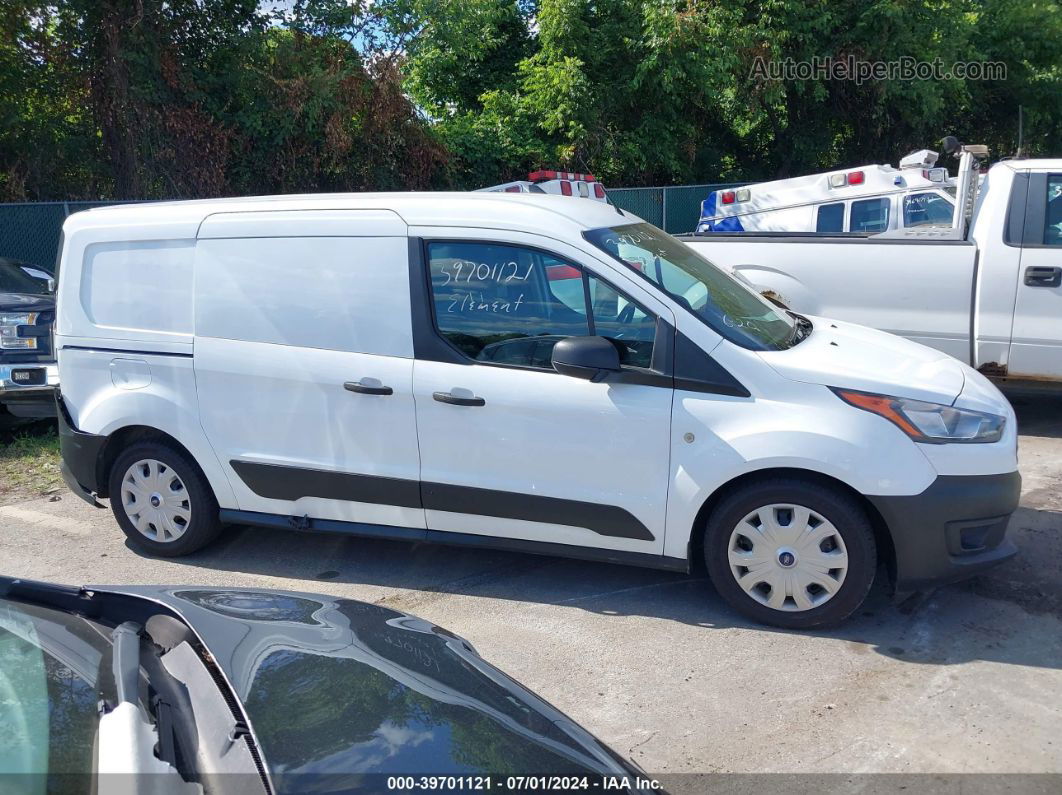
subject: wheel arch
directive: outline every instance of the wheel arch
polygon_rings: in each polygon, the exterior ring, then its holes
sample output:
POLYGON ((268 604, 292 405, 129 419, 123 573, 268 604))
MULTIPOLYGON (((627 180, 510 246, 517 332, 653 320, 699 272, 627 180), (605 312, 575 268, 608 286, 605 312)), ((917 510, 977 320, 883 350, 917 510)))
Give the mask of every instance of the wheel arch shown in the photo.
POLYGON ((126 448, 139 442, 160 442, 172 447, 184 456, 197 470, 207 484, 213 488, 193 453, 176 438, 162 430, 146 425, 129 425, 118 429, 109 434, 97 460, 97 482, 101 489, 99 497, 109 497, 109 487, 111 471, 116 460, 126 448))
POLYGON ((884 561, 891 581, 895 580, 896 566, 895 550, 887 524, 877 508, 860 492, 839 479, 816 471, 797 468, 773 467, 744 473, 733 478, 715 489, 704 501, 698 511, 690 535, 688 558, 691 569, 703 573, 704 565, 703 542, 708 520, 715 507, 734 490, 762 481, 782 477, 804 481, 837 490, 853 498, 864 510, 871 524, 880 560, 884 561))

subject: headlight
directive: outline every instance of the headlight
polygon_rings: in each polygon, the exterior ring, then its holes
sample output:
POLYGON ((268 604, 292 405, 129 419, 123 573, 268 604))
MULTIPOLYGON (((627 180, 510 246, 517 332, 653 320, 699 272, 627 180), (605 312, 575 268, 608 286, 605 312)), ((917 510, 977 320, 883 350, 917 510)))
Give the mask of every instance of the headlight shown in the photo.
POLYGON ((933 443, 988 443, 1000 441, 1005 425, 1005 417, 939 404, 909 399, 834 388, 835 393, 843 400, 856 407, 882 416, 897 426, 916 442, 933 443))
POLYGON ((22 338, 18 334, 18 327, 23 326, 35 325, 38 313, 0 313, 0 349, 10 350, 15 349, 35 349, 37 345, 37 338, 33 337, 22 338))

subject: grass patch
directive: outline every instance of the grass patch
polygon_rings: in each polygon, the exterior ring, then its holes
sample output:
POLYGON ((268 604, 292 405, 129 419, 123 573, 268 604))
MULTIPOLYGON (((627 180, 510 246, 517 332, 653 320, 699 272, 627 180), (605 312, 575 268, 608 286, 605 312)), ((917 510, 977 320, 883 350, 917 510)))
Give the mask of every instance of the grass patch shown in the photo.
POLYGON ((41 496, 65 489, 59 469, 60 456, 58 435, 53 424, 22 430, 0 440, 0 504, 7 504, 41 496))

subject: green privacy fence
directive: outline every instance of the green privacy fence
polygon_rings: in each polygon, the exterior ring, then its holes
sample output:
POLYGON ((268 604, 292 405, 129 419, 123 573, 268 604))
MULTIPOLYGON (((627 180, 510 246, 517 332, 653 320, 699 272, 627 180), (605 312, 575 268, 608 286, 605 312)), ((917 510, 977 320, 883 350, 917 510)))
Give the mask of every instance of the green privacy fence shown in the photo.
MULTIPOLYGON (((114 201, 70 201, 66 202, 40 202, 0 204, 0 256, 13 258, 53 270, 62 223, 67 216, 78 211, 118 203, 114 201)), ((673 234, 693 231, 699 216, 701 203, 711 191, 734 186, 731 182, 686 186, 635 188, 613 188, 608 190, 609 198, 619 207, 641 217, 673 234)))

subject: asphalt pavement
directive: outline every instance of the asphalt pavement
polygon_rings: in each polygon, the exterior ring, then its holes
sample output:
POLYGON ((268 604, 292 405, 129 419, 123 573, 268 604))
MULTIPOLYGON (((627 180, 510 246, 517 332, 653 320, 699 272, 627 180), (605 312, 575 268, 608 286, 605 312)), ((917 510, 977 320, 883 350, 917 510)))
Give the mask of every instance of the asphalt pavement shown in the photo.
POLYGON ((1016 559, 982 577, 895 605, 884 587, 876 586, 863 610, 839 628, 820 632, 785 632, 750 624, 727 608, 703 577, 508 553, 235 527, 205 551, 177 560, 151 559, 129 549, 110 512, 94 509, 68 493, 0 507, 0 573, 70 584, 141 583, 255 586, 319 592, 378 603, 419 615, 466 637, 485 656, 656 776, 683 773, 1062 773, 1062 398, 1010 394, 1019 414, 1023 498, 1009 528, 1021 551, 1016 559))

